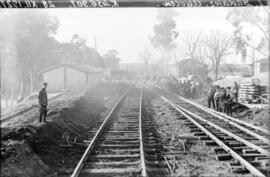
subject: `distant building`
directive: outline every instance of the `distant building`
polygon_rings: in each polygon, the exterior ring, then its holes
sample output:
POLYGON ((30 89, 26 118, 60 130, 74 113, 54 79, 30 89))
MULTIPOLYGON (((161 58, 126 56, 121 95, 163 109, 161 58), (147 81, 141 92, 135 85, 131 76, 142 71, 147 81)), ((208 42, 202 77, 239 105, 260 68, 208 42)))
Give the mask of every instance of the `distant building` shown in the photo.
POLYGON ((128 71, 137 75, 145 76, 146 74, 146 67, 144 63, 120 63, 119 66, 121 70, 123 70, 128 71))
POLYGON ((101 81, 103 77, 103 69, 90 66, 73 64, 62 64, 55 66, 51 67, 39 72, 42 78, 43 82, 47 82, 49 86, 48 87, 48 91, 58 91, 64 89, 84 89, 91 88, 101 81))
POLYGON ((186 59, 184 59, 179 61, 175 64, 170 64, 170 74, 178 78, 185 77, 189 77, 189 75, 196 75, 200 77, 205 79, 207 76, 207 66, 200 62, 196 60, 193 60, 190 58, 186 59))
MULTIPOLYGON (((241 64, 223 63, 219 65, 218 79, 222 79, 230 77, 240 76, 244 77, 248 77, 252 76, 252 69, 250 65, 248 64, 241 64)), ((214 80, 215 78, 215 71, 213 67, 209 72, 207 76, 214 80)))
POLYGON ((270 69, 269 62, 269 58, 265 58, 267 59, 261 59, 255 62, 254 65, 254 77, 259 79, 260 80, 260 84, 269 86, 269 73, 270 75, 269 70, 270 69))

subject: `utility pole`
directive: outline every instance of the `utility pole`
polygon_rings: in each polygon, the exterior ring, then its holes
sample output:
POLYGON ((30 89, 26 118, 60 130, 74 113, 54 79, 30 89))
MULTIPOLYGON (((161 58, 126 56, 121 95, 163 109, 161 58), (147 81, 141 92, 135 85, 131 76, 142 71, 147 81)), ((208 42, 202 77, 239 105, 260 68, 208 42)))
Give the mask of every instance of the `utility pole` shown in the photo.
POLYGON ((252 48, 252 73, 253 77, 255 73, 255 59, 254 48, 252 48))
POLYGON ((97 52, 97 41, 95 36, 94 41, 95 45, 95 49, 97 52))
POLYGON ((177 59, 176 52, 174 49, 174 53, 175 67, 175 77, 178 78, 179 76, 179 71, 178 73, 179 67, 178 69, 177 59))

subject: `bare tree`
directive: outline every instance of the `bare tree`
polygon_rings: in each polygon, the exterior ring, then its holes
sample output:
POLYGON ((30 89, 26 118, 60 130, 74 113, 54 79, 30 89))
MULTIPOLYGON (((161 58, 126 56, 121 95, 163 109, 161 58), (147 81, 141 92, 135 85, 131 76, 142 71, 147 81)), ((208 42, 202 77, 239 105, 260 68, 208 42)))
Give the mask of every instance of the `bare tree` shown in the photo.
POLYGON ((151 51, 147 48, 145 48, 140 52, 138 52, 140 56, 141 56, 144 61, 147 75, 148 78, 149 75, 149 66, 148 68, 149 61, 152 55, 151 51))
MULTIPOLYGON (((197 33, 199 34, 191 34, 186 36, 183 40, 184 44, 186 47, 186 54, 193 62, 194 64, 196 59, 197 61, 198 59, 198 52, 200 51, 198 51, 201 44, 201 33, 197 33)), ((194 68, 191 69, 194 70, 194 68)))
POLYGON ((207 69, 207 76, 210 71, 212 66, 212 60, 210 56, 210 51, 207 46, 203 45, 200 45, 197 50, 196 54, 196 58, 200 63, 204 64, 207 69))
POLYGON ((217 80, 218 79, 219 67, 220 64, 225 57, 231 54, 232 54, 231 47, 231 45, 232 37, 230 37, 223 33, 219 32, 211 32, 211 34, 206 38, 204 43, 205 43, 208 49, 209 53, 209 57, 212 63, 213 69, 214 67, 215 76, 215 80, 217 80))
POLYGON ((201 34, 191 34, 193 35, 189 35, 185 38, 183 40, 185 44, 186 48, 186 53, 192 60, 196 60, 197 54, 199 47, 201 44, 201 34))

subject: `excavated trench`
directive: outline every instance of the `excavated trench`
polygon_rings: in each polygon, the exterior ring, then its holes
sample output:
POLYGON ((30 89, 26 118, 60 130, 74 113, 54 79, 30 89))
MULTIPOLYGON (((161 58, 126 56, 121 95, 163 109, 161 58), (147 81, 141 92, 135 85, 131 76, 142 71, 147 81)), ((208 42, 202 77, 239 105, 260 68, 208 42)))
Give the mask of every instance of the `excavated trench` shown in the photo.
MULTIPOLYGON (((79 97, 64 100, 65 104, 59 104, 51 109, 48 113, 47 122, 44 124, 29 124, 13 127, 7 127, 10 129, 7 134, 1 136, 1 176, 12 177, 19 177, 58 176, 68 170, 75 168, 86 147, 83 143, 83 140, 86 139, 88 131, 96 127, 99 119, 107 115, 121 94, 124 92, 128 85, 124 83, 104 83, 95 88, 86 92, 79 97)), ((34 117, 33 120, 36 120, 38 116, 35 111, 35 114, 30 114, 34 117)), ((1 130, 6 128, 1 125, 1 130)))

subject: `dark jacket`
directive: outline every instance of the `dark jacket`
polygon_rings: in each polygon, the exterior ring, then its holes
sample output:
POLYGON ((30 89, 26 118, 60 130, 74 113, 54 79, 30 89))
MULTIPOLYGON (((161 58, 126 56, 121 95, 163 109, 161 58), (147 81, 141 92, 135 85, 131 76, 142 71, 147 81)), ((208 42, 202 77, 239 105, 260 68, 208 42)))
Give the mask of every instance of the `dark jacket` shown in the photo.
POLYGON ((227 94, 225 90, 222 90, 220 96, 221 101, 224 102, 226 100, 226 96, 227 94))
POLYGON ((231 93, 226 93, 225 98, 225 103, 231 103, 232 101, 232 97, 231 93))
POLYGON ((214 98, 215 93, 215 89, 214 88, 210 88, 207 94, 208 96, 208 98, 214 98))
POLYGON ((43 106, 47 106, 48 104, 47 92, 46 91, 43 87, 39 92, 38 98, 39 102, 40 105, 43 106))

